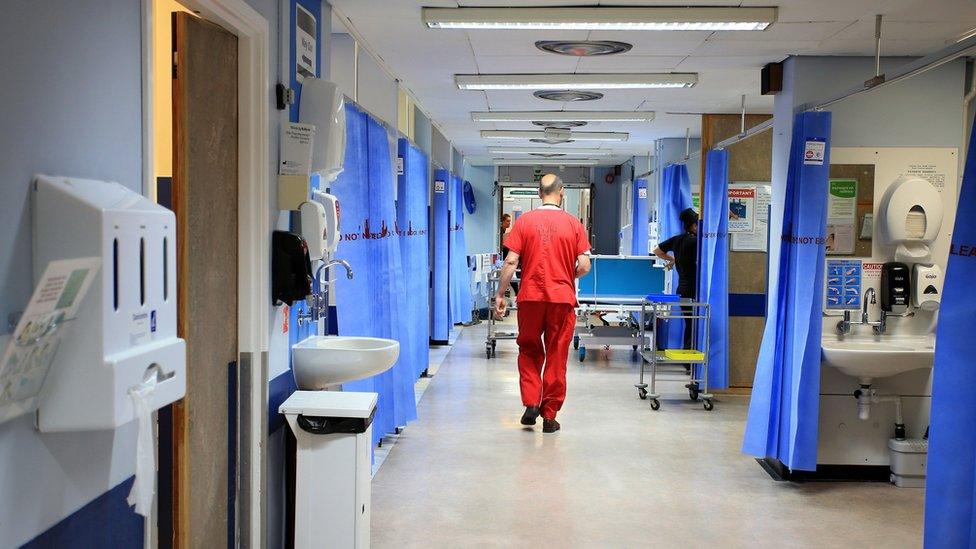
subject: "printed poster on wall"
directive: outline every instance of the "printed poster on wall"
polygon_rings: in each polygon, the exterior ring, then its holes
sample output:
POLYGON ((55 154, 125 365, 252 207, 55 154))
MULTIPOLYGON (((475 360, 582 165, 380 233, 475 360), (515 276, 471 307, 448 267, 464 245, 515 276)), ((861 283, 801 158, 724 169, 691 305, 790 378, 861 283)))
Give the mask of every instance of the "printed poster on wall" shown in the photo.
POLYGON ((860 309, 861 305, 862 271, 862 262, 858 260, 827 260, 826 293, 825 297, 827 309, 860 309))
POLYGON ((857 233, 856 229, 857 213, 857 181, 852 179, 830 179, 829 184, 826 254, 853 254, 855 248, 857 233))
POLYGON ((767 252, 769 211, 771 200, 771 185, 767 183, 750 183, 755 190, 754 213, 754 230, 750 233, 731 233, 731 251, 750 251, 767 252))
POLYGON ((729 234, 740 233, 753 233, 755 229, 755 217, 756 187, 753 185, 737 184, 731 184, 728 189, 729 216, 728 227, 729 234))
POLYGON ((313 14, 300 5, 296 4, 296 26, 295 30, 296 50, 296 81, 302 83, 305 77, 316 77, 316 20, 313 14))

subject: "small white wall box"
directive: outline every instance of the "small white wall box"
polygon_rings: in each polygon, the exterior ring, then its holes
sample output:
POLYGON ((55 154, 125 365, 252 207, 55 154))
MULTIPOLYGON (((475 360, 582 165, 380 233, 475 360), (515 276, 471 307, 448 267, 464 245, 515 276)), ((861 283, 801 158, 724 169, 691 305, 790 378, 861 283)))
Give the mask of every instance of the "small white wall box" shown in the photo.
POLYGON ((885 243, 896 247, 896 257, 909 258, 924 258, 929 256, 929 246, 939 234, 942 224, 944 209, 941 193, 927 180, 912 176, 901 176, 888 187, 881 200, 878 223, 885 243))
POLYGON ((913 304, 920 309, 932 311, 939 309, 940 305, 944 279, 942 269, 937 265, 927 265, 917 263, 913 265, 913 277, 912 284, 913 304))
POLYGON ((37 422, 40 431, 53 432, 114 429, 136 418, 129 390, 154 377, 157 383, 150 399, 152 409, 158 409, 185 396, 186 342, 176 336, 176 242, 174 213, 117 183, 38 175, 32 187, 35 278, 41 274, 50 260, 99 256, 103 264, 58 351, 40 394, 37 422))
POLYGON ((899 487, 908 488, 914 487, 921 488, 925 486, 926 468, 928 445, 928 439, 908 439, 900 440, 892 438, 888 443, 890 458, 891 482, 899 487))

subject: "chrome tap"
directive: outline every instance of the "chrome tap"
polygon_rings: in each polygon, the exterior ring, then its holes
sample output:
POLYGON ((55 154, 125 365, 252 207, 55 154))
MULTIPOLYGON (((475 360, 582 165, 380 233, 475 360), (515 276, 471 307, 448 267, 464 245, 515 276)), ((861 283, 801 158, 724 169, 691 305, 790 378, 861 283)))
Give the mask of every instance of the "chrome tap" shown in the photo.
POLYGON ((323 270, 327 270, 337 265, 340 265, 344 267, 346 271, 347 279, 354 279, 354 274, 351 265, 346 260, 338 259, 334 259, 323 263, 317 270, 315 274, 315 279, 321 281, 321 274, 323 270))
POLYGON ((876 292, 873 287, 869 287, 864 293, 862 300, 862 312, 861 321, 864 325, 869 323, 868 308, 869 304, 873 305, 877 303, 876 296, 876 292), (870 301, 868 300, 868 296, 870 296, 870 301))
MULTIPOLYGON (((327 273, 330 268, 339 265, 345 267, 347 279, 354 279, 354 274, 351 266, 346 260, 338 259, 334 259, 327 261, 323 261, 315 273, 315 280, 319 282, 319 291, 313 293, 305 299, 310 311, 306 321, 315 322, 324 319, 326 323, 324 327, 324 333, 329 334, 328 319, 328 311, 330 282, 328 276, 323 280, 321 276, 323 271, 327 273)), ((299 316, 299 322, 301 325, 303 319, 299 316)))

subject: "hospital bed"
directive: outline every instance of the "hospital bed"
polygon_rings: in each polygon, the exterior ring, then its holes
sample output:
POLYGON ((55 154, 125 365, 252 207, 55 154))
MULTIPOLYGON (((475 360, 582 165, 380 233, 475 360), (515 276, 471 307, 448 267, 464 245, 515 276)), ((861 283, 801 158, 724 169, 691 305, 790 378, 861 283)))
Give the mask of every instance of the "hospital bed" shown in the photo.
POLYGON ((662 293, 666 290, 665 269, 655 264, 654 258, 649 256, 592 255, 591 260, 591 271, 577 282, 578 317, 582 322, 577 324, 574 336, 574 349, 578 350, 579 361, 585 360, 587 346, 597 346, 630 345, 634 351, 647 345, 646 338, 641 342, 637 317, 645 297, 650 294, 662 293))

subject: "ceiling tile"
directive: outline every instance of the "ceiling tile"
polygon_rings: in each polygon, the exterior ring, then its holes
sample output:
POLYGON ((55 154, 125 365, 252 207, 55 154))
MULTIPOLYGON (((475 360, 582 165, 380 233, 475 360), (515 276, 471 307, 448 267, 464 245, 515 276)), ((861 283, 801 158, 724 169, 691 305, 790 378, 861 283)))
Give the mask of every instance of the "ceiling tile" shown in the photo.
POLYGON ((579 72, 589 72, 593 73, 606 72, 615 72, 628 73, 672 70, 675 66, 683 60, 685 56, 641 56, 628 54, 609 56, 585 57, 579 60, 579 72))

